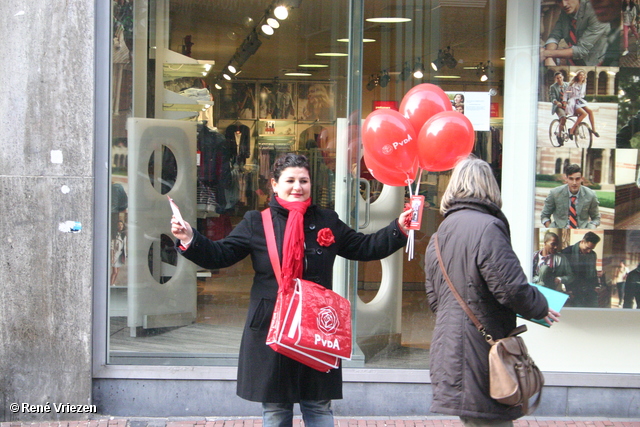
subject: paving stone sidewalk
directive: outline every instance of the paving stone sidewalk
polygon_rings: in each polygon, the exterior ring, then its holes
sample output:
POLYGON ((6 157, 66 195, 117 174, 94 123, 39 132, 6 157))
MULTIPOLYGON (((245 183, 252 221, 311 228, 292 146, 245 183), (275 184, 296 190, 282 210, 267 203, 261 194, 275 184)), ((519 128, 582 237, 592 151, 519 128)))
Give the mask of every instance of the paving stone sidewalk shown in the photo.
MULTIPOLYGON (((210 417, 201 419, 182 418, 109 418, 84 421, 28 422, 0 422, 0 427, 262 427, 262 418, 235 418, 231 417, 227 418, 210 417)), ((418 427, 441 426, 462 426, 460 420, 456 417, 335 417, 335 427, 418 427)), ((616 427, 640 427, 640 420, 628 419, 591 418, 524 417, 513 422, 516 427, 586 427, 590 426, 599 427, 611 426, 616 427)), ((305 427, 302 420, 299 416, 294 418, 293 427, 305 427)))

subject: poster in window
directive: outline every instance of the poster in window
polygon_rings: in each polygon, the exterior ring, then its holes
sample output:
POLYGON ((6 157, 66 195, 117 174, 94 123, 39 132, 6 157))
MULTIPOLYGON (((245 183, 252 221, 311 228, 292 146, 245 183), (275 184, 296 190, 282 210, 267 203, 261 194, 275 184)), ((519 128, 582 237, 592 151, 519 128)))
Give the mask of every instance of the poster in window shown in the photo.
POLYGON ((257 105, 255 93, 256 93, 256 84, 253 82, 234 82, 225 86, 221 92, 220 99, 221 105, 220 112, 220 119, 228 119, 237 120, 246 119, 251 120, 256 119, 256 111, 257 105))
POLYGON ((297 95, 298 121, 311 121, 330 122, 335 120, 334 85, 325 83, 299 83, 297 89, 297 95))

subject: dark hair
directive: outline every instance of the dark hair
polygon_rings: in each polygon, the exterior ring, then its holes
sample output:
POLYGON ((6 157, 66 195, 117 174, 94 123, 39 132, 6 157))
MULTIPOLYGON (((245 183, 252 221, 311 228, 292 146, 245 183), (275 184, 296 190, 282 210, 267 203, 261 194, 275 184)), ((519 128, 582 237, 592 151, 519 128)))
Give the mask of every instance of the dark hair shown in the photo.
POLYGON ((561 75, 564 77, 564 74, 560 71, 558 71, 554 73, 554 77, 560 74, 561 75))
POLYGON ((276 182, 281 175, 282 171, 287 168, 294 167, 305 168, 310 174, 310 168, 308 160, 306 156, 293 153, 288 153, 281 156, 275 160, 272 170, 272 175, 276 182))
POLYGON ((554 238, 560 243, 560 241, 559 237, 556 233, 549 231, 547 231, 544 236, 543 242, 545 243, 554 238))
POLYGON ((566 176, 572 175, 576 173, 580 173, 582 172, 581 167, 577 164, 571 164, 566 167, 564 172, 566 176))
POLYGON ((583 240, 595 244, 593 245, 597 245, 600 241, 601 240, 599 236, 593 232, 588 232, 583 236, 583 240))

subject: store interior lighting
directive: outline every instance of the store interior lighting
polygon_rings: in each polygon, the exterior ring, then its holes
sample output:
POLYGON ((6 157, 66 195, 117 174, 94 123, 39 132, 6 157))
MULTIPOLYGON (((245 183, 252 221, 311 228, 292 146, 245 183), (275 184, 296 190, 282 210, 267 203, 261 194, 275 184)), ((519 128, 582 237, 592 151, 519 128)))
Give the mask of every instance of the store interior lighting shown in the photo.
POLYGON ((424 66, 422 63, 420 58, 419 57, 414 68, 413 77, 417 79, 422 79, 424 76, 424 66))
POLYGON ((440 49, 438 52, 437 58, 432 61, 431 66, 436 72, 445 66, 449 68, 455 68, 458 62, 455 58, 452 51, 450 47, 445 48, 447 49, 440 49))
POLYGON ((493 72, 494 72, 494 68, 489 59, 486 63, 482 63, 478 65, 476 69, 477 69, 476 74, 480 79, 481 82, 485 82, 489 80, 490 76, 492 76, 493 72))
MULTIPOLYGON (((289 14, 289 9, 299 7, 302 0, 275 0, 266 10, 263 16, 258 20, 253 29, 238 48, 220 76, 216 78, 216 82, 221 78, 229 81, 240 73, 242 65, 258 50, 262 43, 260 39, 260 35, 266 38, 271 37, 280 26, 280 22, 288 18, 289 14)), ((218 89, 219 84, 216 83, 218 89)))
POLYGON ((399 80, 404 81, 408 80, 407 79, 411 74, 411 69, 409 66, 409 62, 405 62, 404 66, 399 75, 399 80))
POLYGON ((379 79, 379 83, 380 87, 384 87, 383 88, 387 86, 390 80, 390 76, 386 69, 385 69, 379 79))
POLYGON ((380 76, 379 75, 373 76, 375 75, 371 75, 370 79, 366 86, 366 89, 370 91, 371 91, 376 88, 375 87, 379 85, 379 80, 380 76))

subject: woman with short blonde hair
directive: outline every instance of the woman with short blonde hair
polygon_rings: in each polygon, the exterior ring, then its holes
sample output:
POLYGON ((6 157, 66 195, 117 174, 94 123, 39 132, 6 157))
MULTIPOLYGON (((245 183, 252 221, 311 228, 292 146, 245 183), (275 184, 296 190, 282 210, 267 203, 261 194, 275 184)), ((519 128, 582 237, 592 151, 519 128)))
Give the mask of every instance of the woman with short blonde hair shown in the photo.
POLYGON ((462 199, 469 198, 489 201, 495 204, 498 208, 502 208, 501 194, 491 168, 488 163, 480 159, 471 156, 458 163, 453 172, 449 183, 442 197, 440 208, 441 214, 445 215, 455 199, 462 199))
POLYGON ((489 164, 477 158, 466 158, 456 165, 441 203, 441 210, 445 217, 428 244, 425 257, 425 287, 430 307, 436 318, 430 353, 430 371, 433 397, 430 412, 460 417, 465 427, 478 426, 513 427, 513 421, 523 415, 522 406, 511 407, 499 403, 489 395, 489 369, 488 355, 490 346, 468 317, 446 282, 442 269, 446 270, 455 288, 494 339, 505 338, 516 326, 516 312, 526 318, 545 319, 549 322, 558 320, 558 314, 549 308, 545 298, 535 287, 529 285, 527 278, 511 245, 508 222, 500 208, 501 202, 500 192, 489 164), (441 254, 442 270, 436 252, 436 244, 441 254))

